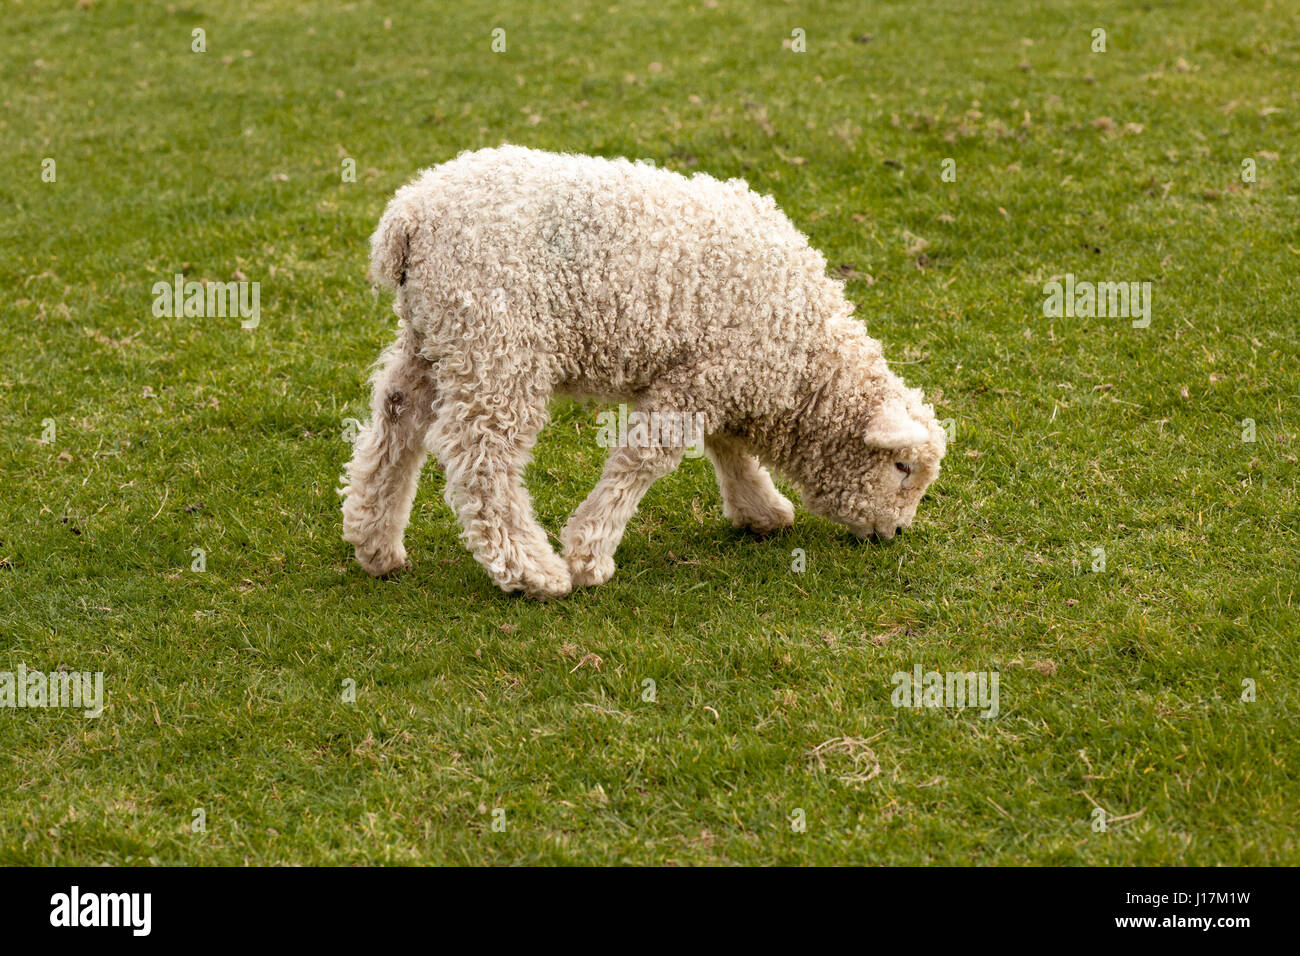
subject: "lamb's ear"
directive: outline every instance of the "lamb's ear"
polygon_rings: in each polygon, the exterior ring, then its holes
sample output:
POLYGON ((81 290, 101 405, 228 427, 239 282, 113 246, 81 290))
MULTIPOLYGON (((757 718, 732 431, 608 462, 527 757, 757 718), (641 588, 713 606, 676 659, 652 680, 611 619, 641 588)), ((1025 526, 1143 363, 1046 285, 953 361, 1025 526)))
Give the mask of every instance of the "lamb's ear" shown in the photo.
POLYGON ((864 439, 868 445, 884 449, 898 449, 921 444, 929 437, 927 429, 921 424, 913 419, 901 401, 891 399, 878 408, 867 428, 864 439))

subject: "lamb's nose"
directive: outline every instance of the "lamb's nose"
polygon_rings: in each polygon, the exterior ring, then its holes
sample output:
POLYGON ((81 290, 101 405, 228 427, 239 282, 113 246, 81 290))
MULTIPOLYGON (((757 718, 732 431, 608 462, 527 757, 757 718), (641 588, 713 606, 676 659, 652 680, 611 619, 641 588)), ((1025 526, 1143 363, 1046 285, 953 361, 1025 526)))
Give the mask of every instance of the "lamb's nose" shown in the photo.
POLYGON ((896 535, 901 535, 904 531, 904 527, 900 526, 896 528, 896 535))

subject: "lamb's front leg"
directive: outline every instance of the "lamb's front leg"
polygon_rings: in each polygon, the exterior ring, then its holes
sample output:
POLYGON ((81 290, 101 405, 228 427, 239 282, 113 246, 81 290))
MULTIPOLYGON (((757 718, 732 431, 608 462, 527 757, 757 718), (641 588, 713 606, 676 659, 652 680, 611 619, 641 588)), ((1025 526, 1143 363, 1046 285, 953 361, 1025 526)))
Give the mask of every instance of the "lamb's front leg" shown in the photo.
POLYGON ((770 476, 755 457, 747 452, 742 444, 730 436, 715 434, 705 438, 705 450, 714 466, 717 480, 723 499, 724 514, 737 528, 744 528, 759 534, 766 534, 793 524, 794 516, 793 505, 776 488, 770 476))
POLYGON ((593 490, 572 515, 561 534, 563 553, 576 586, 591 586, 607 582, 615 572, 614 555, 629 521, 636 511, 641 499, 654 481, 675 469, 685 455, 683 447, 621 447, 613 450, 606 463, 602 477, 593 490))

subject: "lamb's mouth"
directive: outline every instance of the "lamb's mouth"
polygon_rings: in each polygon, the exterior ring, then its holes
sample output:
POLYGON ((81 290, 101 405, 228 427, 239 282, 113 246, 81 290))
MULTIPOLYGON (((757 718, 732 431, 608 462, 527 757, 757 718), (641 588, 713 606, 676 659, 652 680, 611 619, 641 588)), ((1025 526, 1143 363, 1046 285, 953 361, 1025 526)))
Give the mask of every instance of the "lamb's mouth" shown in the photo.
POLYGON ((811 513, 845 526, 852 534, 856 540, 873 542, 890 541, 905 530, 905 526, 900 525, 891 529, 887 528, 883 531, 873 525, 852 521, 835 514, 831 508, 823 508, 817 499, 801 489, 801 494, 804 499, 805 506, 811 513))

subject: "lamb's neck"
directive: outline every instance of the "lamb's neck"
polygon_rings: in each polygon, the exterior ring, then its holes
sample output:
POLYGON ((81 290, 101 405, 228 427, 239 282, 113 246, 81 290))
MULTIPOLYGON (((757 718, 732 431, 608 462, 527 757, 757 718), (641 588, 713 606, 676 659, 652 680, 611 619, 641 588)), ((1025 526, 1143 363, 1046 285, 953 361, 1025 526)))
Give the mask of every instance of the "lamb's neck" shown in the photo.
POLYGON ((831 330, 826 340, 804 354, 790 357, 788 377, 784 388, 777 389, 768 405, 754 419, 747 435, 756 453, 797 482, 813 481, 817 475, 799 473, 821 457, 807 454, 809 446, 831 445, 864 430, 869 397, 877 394, 895 380, 882 358, 879 344, 868 336, 859 323, 846 324, 831 330))

